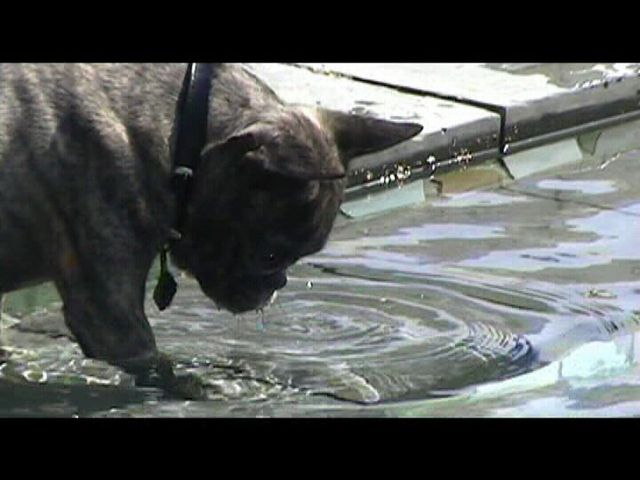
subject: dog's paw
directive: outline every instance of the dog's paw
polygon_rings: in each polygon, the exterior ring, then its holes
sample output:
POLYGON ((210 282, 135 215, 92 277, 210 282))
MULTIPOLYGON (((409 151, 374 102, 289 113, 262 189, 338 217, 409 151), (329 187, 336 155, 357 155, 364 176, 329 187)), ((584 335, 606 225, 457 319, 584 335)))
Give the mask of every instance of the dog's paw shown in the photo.
POLYGON ((184 374, 176 375, 173 369, 173 364, 169 356, 165 354, 159 354, 156 370, 160 380, 160 386, 168 397, 188 400, 203 400, 207 399, 206 389, 204 383, 201 378, 194 374, 184 374))
POLYGON ((207 395, 205 385, 201 378, 194 374, 182 374, 174 377, 164 388, 166 394, 173 398, 178 398, 186 400, 207 400, 207 395))

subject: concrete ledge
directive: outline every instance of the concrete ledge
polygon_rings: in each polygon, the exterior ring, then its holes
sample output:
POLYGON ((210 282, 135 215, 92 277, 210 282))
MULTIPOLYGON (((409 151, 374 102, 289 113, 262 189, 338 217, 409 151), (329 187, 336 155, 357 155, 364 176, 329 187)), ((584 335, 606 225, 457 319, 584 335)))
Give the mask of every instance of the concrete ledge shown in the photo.
MULTIPOLYGON (((438 174, 465 169, 490 159, 502 158, 508 166, 511 155, 605 128, 640 119, 640 64, 449 64, 249 64, 251 69, 270 84, 276 92, 289 102, 321 105, 328 108, 367 114, 384 118, 415 121, 425 126, 419 137, 383 152, 358 158, 349 173, 347 198, 352 199, 438 174)), ((524 171, 518 154, 518 178, 526 171, 539 171, 548 167, 543 165, 535 166, 528 160, 524 171)), ((556 158, 536 155, 537 164, 556 158)))
POLYGON ((403 91, 451 99, 466 104, 484 108, 498 113, 502 116, 501 146, 506 154, 552 141, 589 129, 593 129, 619 121, 625 121, 640 118, 640 64, 453 64, 300 64, 305 68, 328 73, 343 75, 354 80, 397 88, 403 91), (537 141, 536 137, 549 137, 537 141))
POLYGON ((500 115, 487 110, 433 97, 399 92, 394 89, 369 84, 335 76, 311 72, 307 69, 285 64, 248 64, 247 66, 257 75, 263 79, 287 102, 309 105, 317 105, 331 109, 370 115, 393 120, 418 122, 423 125, 424 130, 418 137, 380 153, 360 157, 352 163, 348 179, 349 195, 358 195, 360 190, 369 192, 387 188, 398 182, 398 168, 403 172, 400 177, 407 181, 431 176, 435 168, 441 169, 455 168, 456 163, 493 158, 499 154, 500 115))

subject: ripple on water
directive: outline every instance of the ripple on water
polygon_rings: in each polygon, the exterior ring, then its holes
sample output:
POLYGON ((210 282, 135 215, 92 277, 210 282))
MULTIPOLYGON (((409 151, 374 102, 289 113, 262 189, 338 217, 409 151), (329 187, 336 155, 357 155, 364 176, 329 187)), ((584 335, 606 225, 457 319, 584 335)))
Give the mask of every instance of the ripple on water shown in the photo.
MULTIPOLYGON (((450 315, 439 306, 430 306, 428 301, 407 298, 401 289, 395 292, 387 286, 384 293, 372 282, 364 289, 361 281, 315 281, 312 292, 306 286, 307 280, 293 278, 287 290, 280 295, 278 303, 263 314, 237 317, 212 309, 200 316, 189 317, 187 323, 198 323, 197 327, 183 325, 181 343, 169 346, 173 353, 184 358, 189 352, 186 345, 213 361, 207 366, 193 366, 215 389, 216 398, 239 399, 281 399, 297 395, 323 395, 331 398, 366 403, 438 396, 473 383, 515 375, 530 368, 535 357, 531 344, 524 337, 489 322, 466 322, 450 315), (187 331, 195 333, 192 340, 183 338, 187 331)), ((171 311, 172 321, 156 323, 156 329, 163 338, 174 338, 172 327, 189 308, 188 300, 171 311)), ((194 295, 193 300, 202 303, 202 299, 194 295)))

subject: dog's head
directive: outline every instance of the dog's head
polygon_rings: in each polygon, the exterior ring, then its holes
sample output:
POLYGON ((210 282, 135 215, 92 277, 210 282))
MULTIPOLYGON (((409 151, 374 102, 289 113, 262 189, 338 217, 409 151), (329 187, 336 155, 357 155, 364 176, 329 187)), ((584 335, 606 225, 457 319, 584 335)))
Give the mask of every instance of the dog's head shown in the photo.
POLYGON ((222 141, 208 145, 203 151, 202 161, 194 181, 192 194, 181 241, 173 248, 172 255, 177 265, 193 274, 206 294, 219 305, 235 313, 261 308, 268 302, 275 290, 286 286, 286 269, 302 257, 319 251, 326 242, 343 196, 344 180, 348 163, 354 157, 384 149, 410 138, 420 132, 422 127, 415 124, 399 123, 317 109, 309 110, 287 107, 270 117, 252 124, 222 141))

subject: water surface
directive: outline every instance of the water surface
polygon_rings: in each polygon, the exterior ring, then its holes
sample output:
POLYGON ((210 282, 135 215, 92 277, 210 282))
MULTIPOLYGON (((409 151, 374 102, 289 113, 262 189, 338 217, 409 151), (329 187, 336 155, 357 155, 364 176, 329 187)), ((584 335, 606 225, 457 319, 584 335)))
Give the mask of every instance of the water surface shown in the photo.
POLYGON ((7 296, 2 334, 4 363, 0 367, 0 415, 5 416, 450 416, 611 416, 640 414, 640 380, 636 339, 640 318, 640 221, 640 151, 635 151, 575 168, 548 172, 492 188, 452 195, 357 220, 341 218, 325 250, 291 268, 289 283, 269 310, 237 317, 217 310, 202 294, 193 279, 183 278, 173 307, 161 314, 149 301, 147 311, 161 348, 177 358, 180 370, 195 373, 205 380, 210 400, 195 402, 166 399, 159 390, 134 387, 129 377, 112 366, 84 358, 62 325, 59 302, 48 286, 7 296))

